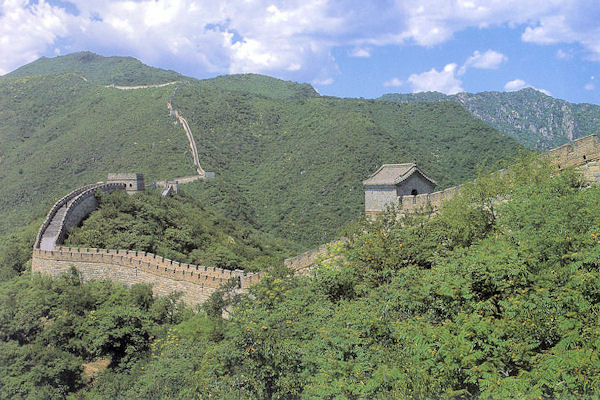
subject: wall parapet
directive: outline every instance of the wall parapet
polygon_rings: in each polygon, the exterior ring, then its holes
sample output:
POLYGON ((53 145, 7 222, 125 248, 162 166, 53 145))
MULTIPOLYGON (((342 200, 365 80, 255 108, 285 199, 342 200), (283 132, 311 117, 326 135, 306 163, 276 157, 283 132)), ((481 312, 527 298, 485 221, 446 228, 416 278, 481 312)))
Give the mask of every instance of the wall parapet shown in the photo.
POLYGON ((309 250, 294 257, 288 258, 284 260, 284 265, 292 269, 297 273, 301 271, 314 266, 318 261, 320 256, 326 255, 330 247, 339 244, 346 243, 347 238, 341 238, 341 239, 330 242, 322 245, 316 248, 309 250))
POLYGON ((99 183, 76 189, 55 203, 48 214, 37 235, 32 254, 32 271, 51 275, 64 272, 66 263, 85 272, 84 275, 96 278, 105 276, 109 276, 114 280, 129 284, 138 279, 154 281, 156 277, 160 277, 158 294, 165 294, 171 286, 184 291, 184 297, 196 303, 199 292, 204 296, 206 288, 213 291, 235 279, 239 289, 244 290, 258 282, 263 275, 259 273, 248 273, 242 270, 230 270, 178 262, 152 253, 129 250, 69 247, 61 246, 70 228, 77 225, 98 206, 95 195, 98 190, 109 192, 126 189, 125 183, 99 183), (51 248, 41 248, 42 239, 51 223, 54 227, 47 240, 51 239, 52 244, 51 248), (56 213, 64 207, 64 214, 56 213), (109 273, 107 267, 115 270, 109 273), (179 286, 177 282, 186 283, 179 286), (142 275, 138 278, 138 271, 142 275))
POLYGON ((78 263, 98 263, 122 266, 141 270, 151 274, 177 281, 185 281, 216 289, 227 283, 233 278, 238 280, 238 285, 243 289, 258 281, 261 277, 254 273, 247 273, 241 270, 230 270, 178 262, 155 254, 141 251, 110 249, 66 247, 58 247, 53 250, 34 249, 32 257, 47 260, 71 262, 76 268, 78 263))
POLYGON ((41 239, 47 228, 59 209, 61 208, 71 200, 82 193, 88 190, 95 188, 99 184, 90 184, 92 185, 87 185, 72 191, 68 194, 56 202, 51 208, 40 228, 36 237, 34 244, 34 248, 40 248, 41 239))
POLYGON ((72 201, 68 203, 66 211, 60 222, 60 228, 56 240, 56 244, 62 244, 70 228, 79 224, 89 213, 97 208, 97 204, 95 198, 96 192, 101 189, 103 192, 110 193, 119 190, 125 190, 127 186, 123 183, 105 183, 103 184, 98 184, 78 194, 72 201), (87 205, 84 210, 79 210, 86 201, 91 204, 87 205))

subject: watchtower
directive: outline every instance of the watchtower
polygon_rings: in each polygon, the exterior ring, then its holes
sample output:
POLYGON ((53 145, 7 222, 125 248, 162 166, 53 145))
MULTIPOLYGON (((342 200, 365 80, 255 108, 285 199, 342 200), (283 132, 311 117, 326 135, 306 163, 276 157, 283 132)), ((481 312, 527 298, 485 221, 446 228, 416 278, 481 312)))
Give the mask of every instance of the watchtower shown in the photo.
POLYGON ((403 196, 410 195, 414 196, 420 194, 432 193, 436 183, 417 167, 416 163, 405 163, 403 164, 385 164, 382 166, 367 179, 363 183, 365 191, 365 211, 367 215, 383 212, 389 206, 397 206, 400 202, 403 196))
POLYGON ((126 190, 128 194, 132 194, 140 192, 144 192, 145 188, 144 182, 144 178, 143 174, 133 173, 112 173, 108 174, 107 183, 124 183, 126 186, 126 190))

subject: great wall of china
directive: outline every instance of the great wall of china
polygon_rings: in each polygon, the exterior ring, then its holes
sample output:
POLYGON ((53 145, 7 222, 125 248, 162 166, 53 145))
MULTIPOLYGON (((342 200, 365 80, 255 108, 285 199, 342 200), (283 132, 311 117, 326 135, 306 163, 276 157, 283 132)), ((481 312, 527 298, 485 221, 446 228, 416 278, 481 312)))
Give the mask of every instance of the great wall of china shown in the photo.
MULTIPOLYGON (((589 183, 600 183, 600 144, 596 134, 578 139, 551 150, 545 154, 559 170, 568 167, 577 167, 581 172, 585 181, 589 183)), ((440 208, 443 202, 459 194, 461 185, 428 194, 408 195, 402 196, 398 209, 398 213, 405 214, 421 210, 429 210, 434 211, 440 208)), ((298 271, 312 267, 319 258, 327 254, 328 246, 338 242, 334 241, 285 260, 285 265, 298 271)), ((375 213, 367 213, 367 214, 374 217, 375 213)))
MULTIPOLYGON (((240 290, 244 290, 261 279, 261 273, 246 273, 240 270, 234 271, 176 262, 155 254, 136 251, 113 249, 75 248, 61 246, 70 228, 77 225, 98 206, 96 200, 95 193, 99 190, 106 192, 126 189, 123 183, 99 183, 85 186, 68 194, 53 205, 39 231, 34 246, 32 260, 32 272, 55 276, 59 275, 74 267, 80 272, 82 279, 109 279, 129 285, 137 283, 152 283, 154 293, 160 296, 175 292, 181 292, 186 303, 197 304, 207 299, 210 294, 229 281, 235 279, 240 290)), ((596 135, 591 135, 551 150, 546 154, 559 170, 568 167, 577 167, 581 170, 585 180, 594 183, 600 182, 600 144, 596 135)), ((427 207, 432 210, 439 209, 443 202, 457 195, 461 191, 459 186, 432 193, 403 196, 400 206, 400 212, 409 212, 427 207)), ((298 272, 313 266, 318 258, 327 252, 327 244, 286 260, 284 264, 298 272)), ((198 161, 196 152, 195 163, 200 170, 198 161)), ((196 176, 188 179, 195 180, 196 176)))
MULTIPOLYGON (((161 296, 174 292, 181 292, 183 300, 189 304, 197 304, 207 299, 210 294, 233 278, 237 281, 238 287, 243 290, 260 279, 259 274, 248 274, 240 270, 233 271, 216 268, 177 262, 151 253, 114 249, 69 248, 61 246, 70 228, 77 225, 98 207, 95 194, 99 190, 106 192, 126 189, 125 183, 98 183, 80 188, 68 194, 53 205, 37 235, 34 246, 32 260, 32 272, 56 276, 66 272, 73 266, 78 270, 83 280, 94 279, 109 279, 130 285, 136 283, 151 283, 155 294, 161 296)), ((197 175, 177 178, 170 180, 154 182, 149 186, 162 189, 163 196, 178 190, 178 185, 214 177, 214 173, 206 172, 201 167, 195 141, 187 121, 173 108, 169 99, 167 108, 183 127, 189 142, 197 175)), ((106 87, 122 90, 131 90, 162 87, 178 83, 174 81, 162 84, 131 86, 110 85, 106 87)))
POLYGON ((155 295, 166 295, 174 291, 182 292, 184 301, 189 304, 202 303, 215 290, 233 278, 237 281, 239 288, 243 290, 260 279, 260 274, 248 274, 240 270, 234 271, 177 262, 152 253, 114 249, 99 249, 63 247, 64 240, 70 228, 77 225, 88 215, 98 207, 95 195, 98 190, 109 193, 118 190, 125 190, 125 185, 121 183, 99 183, 74 190, 54 204, 40 228, 35 241, 32 259, 32 272, 55 276, 65 273, 73 266, 80 272, 82 279, 109 279, 130 285, 136 283, 152 283, 155 295))

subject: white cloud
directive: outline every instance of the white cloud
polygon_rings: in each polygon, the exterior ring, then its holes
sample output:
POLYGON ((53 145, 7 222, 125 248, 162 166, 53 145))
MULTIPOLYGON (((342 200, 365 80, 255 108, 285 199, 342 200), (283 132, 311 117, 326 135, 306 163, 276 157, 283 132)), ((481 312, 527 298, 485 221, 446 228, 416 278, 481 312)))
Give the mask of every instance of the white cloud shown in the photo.
POLYGON ((385 87, 398 87, 403 85, 403 81, 399 79, 396 77, 384 82, 383 85, 385 87))
POLYGON ((500 65, 509 59, 503 54, 492 50, 488 50, 484 53, 480 53, 479 51, 475 51, 471 57, 469 57, 461 69, 465 69, 471 67, 479 69, 497 69, 500 65))
MULTIPOLYGON (((8 71, 43 54, 50 54, 57 47, 64 53, 84 49, 106 53, 132 55, 152 64, 183 66, 183 73, 214 72, 260 72, 301 80, 325 79, 338 73, 332 49, 343 46, 352 48, 350 55, 356 57, 369 57, 374 46, 391 45, 408 45, 433 46, 449 40, 455 33, 467 29, 506 26, 522 29, 522 40, 538 44, 561 43, 577 43, 587 51, 588 56, 600 60, 600 9, 594 0, 506 0, 500 1, 478 0, 413 0, 374 2, 358 0, 233 0, 222 2, 211 0, 71 0, 79 12, 73 15, 62 8, 66 1, 51 5, 48 1, 4 0, 0 6, 0 73, 8 71)), ((484 53, 476 53, 465 63, 464 68, 496 68, 506 60, 502 54, 489 50, 484 53)))
POLYGON ((371 54, 370 50, 366 48, 354 48, 349 52, 349 56, 353 57, 362 58, 368 58, 372 55, 371 54))
POLYGON ((413 74, 409 76, 408 81, 411 85, 413 92, 436 91, 448 94, 455 94, 463 91, 462 82, 456 77, 457 69, 457 64, 452 63, 446 65, 440 72, 435 69, 419 74, 413 74))
POLYGON ((522 35, 522 40, 526 42, 541 44, 577 43, 587 50, 589 58, 600 61, 600 30, 598 27, 598 20, 600 20, 600 9, 596 1, 590 0, 580 0, 576 1, 563 2, 556 10, 548 15, 540 14, 525 30, 522 35))
POLYGON ((595 90, 595 84, 591 82, 587 82, 589 83, 585 84, 584 89, 588 91, 592 91, 595 90))
POLYGON ((509 92, 512 91, 517 91, 526 88, 531 88, 536 90, 549 96, 552 96, 551 92, 545 89, 537 88, 529 84, 523 80, 521 79, 516 79, 506 83, 504 86, 504 90, 509 92))
POLYGON ((519 79, 515 79, 506 83, 504 86, 504 90, 507 91, 516 91, 524 88, 528 85, 527 84, 524 80, 519 79))
POLYGON ((0 55, 0 76, 24 64, 35 60, 48 49, 51 48, 56 39, 68 33, 72 19, 63 9, 53 6, 42 0, 33 5, 25 0, 10 0, 0 3, 0 55))

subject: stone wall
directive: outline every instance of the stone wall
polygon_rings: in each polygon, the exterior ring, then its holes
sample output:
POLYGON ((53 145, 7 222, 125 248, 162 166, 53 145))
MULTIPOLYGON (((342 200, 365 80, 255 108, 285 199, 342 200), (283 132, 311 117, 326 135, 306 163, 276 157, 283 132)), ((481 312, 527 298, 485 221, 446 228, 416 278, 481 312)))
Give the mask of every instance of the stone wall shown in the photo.
POLYGON ((44 233, 52 221, 58 210, 64 206, 70 201, 76 197, 80 194, 93 188, 97 187, 97 184, 91 184, 77 189, 71 192, 56 202, 51 208, 46 218, 42 224, 39 230, 34 243, 34 248, 39 248, 40 246, 41 240, 44 233))
POLYGON ((151 253, 126 250, 116 250, 89 248, 58 247, 54 250, 49 251, 34 249, 32 260, 32 272, 55 276, 65 272, 72 266, 82 273, 82 279, 109 279, 129 285, 143 282, 158 285, 153 289, 157 295, 165 295, 175 291, 182 291, 184 300, 191 305, 202 301, 210 294, 233 278, 241 289, 246 289, 260 279, 260 275, 253 273, 248 274, 240 270, 232 271, 213 267, 209 267, 177 262, 151 253))
POLYGON ((241 270, 235 271, 177 262, 151 253, 128 250, 60 247, 71 228, 80 224, 83 219, 98 207, 95 194, 98 189, 107 192, 126 189, 124 183, 98 183, 75 190, 55 203, 41 227, 35 242, 32 257, 32 272, 55 276, 59 275, 74 267, 80 272, 83 279, 108 279, 130 285, 143 282, 152 284, 156 295, 165 295, 177 291, 183 292, 183 301, 189 304, 196 304, 205 300, 210 294, 233 278, 242 291, 260 280, 262 274, 252 273, 248 274, 241 270), (39 245, 46 230, 53 223, 59 223, 60 227, 52 250, 42 250, 39 245), (67 207, 62 217, 56 212, 64 207, 67 207))
MULTIPOLYGON (((570 144, 566 144, 551 150, 545 154, 559 170, 568 167, 577 167, 582 173, 585 181, 591 183, 600 183, 600 145, 597 135, 592 135, 583 138, 577 139, 570 144)), ((444 190, 426 194, 398 196, 399 209, 399 213, 407 213, 418 210, 426 210, 429 208, 433 210, 439 209, 443 202, 455 196, 460 193, 460 186, 455 186, 444 190)), ((371 216, 375 215, 381 212, 365 207, 366 215, 371 216)), ((506 172, 503 169, 500 173, 506 172)))
POLYGON ((367 214, 372 212, 375 213, 380 212, 382 205, 398 206, 399 200, 396 186, 391 185, 387 186, 372 186, 368 185, 364 187, 365 191, 365 211, 367 214))
POLYGON ((435 185, 428 180, 417 170, 417 172, 413 174, 396 186, 398 196, 409 195, 416 189, 417 194, 426 193, 430 193, 434 191, 435 185))
POLYGON ((148 272, 142 269, 126 267, 108 263, 73 261, 50 260, 39 257, 35 257, 32 262, 32 270, 45 275, 56 276, 66 273, 73 267, 79 272, 81 277, 84 281, 93 280, 102 280, 106 279, 125 284, 128 287, 136 283, 142 283, 151 284, 155 296, 166 296, 173 292, 181 292, 183 301, 189 305, 193 305, 201 303, 206 300, 215 289, 192 283, 185 281, 179 281, 155 275, 148 272))
POLYGON ((61 228, 57 237, 56 244, 62 244, 68 232, 71 228, 79 225, 92 211, 96 210, 98 206, 96 198, 96 191, 100 190, 106 193, 111 193, 118 190, 125 190, 125 184, 121 183, 107 183, 105 184, 97 184, 82 192, 70 201, 68 204, 66 212, 61 222, 61 228))
POLYGON ((297 273, 301 273, 305 270, 309 269, 316 264, 317 260, 322 256, 327 255, 329 247, 338 244, 345 243, 347 240, 347 238, 342 238, 322 245, 314 249, 305 252, 297 256, 289 258, 284 260, 284 265, 292 269, 297 273))

